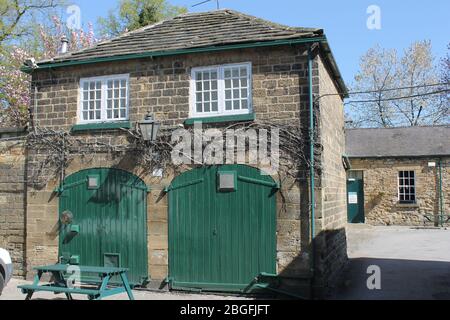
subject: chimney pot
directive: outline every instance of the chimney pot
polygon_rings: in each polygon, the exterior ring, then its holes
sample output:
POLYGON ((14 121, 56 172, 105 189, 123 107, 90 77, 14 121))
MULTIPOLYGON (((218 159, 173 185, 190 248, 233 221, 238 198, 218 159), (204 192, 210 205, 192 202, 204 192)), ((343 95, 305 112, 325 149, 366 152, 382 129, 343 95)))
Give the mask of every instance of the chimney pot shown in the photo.
POLYGON ((63 36, 61 39, 61 54, 63 54, 67 53, 68 49, 68 47, 69 41, 66 36, 63 36))

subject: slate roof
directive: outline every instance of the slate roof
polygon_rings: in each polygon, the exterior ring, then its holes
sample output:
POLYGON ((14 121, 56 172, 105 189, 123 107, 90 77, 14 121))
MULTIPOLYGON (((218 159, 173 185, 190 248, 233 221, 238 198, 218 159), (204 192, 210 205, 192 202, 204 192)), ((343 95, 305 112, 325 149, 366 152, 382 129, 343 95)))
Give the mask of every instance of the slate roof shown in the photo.
POLYGON ((446 156, 450 156, 450 124, 443 126, 406 127, 402 128, 372 129, 350 129, 346 131, 346 154, 351 158, 377 158, 400 157, 446 156))
MULTIPOLYGON (((125 57, 129 55, 148 54, 162 52, 170 52, 178 50, 188 49, 218 47, 226 45, 245 44, 269 41, 324 37, 323 29, 291 27, 271 22, 232 10, 224 9, 214 11, 197 13, 189 13, 132 31, 110 40, 99 43, 90 48, 57 56, 52 59, 38 62, 38 66, 69 62, 76 64, 84 61, 115 57, 125 57)), ((321 45, 331 67, 332 73, 343 93, 347 92, 346 87, 327 42, 322 40, 321 45)))
POLYGON ((53 62, 91 58, 106 57, 120 55, 133 54, 156 51, 164 51, 229 44, 251 42, 319 36, 323 34, 322 29, 302 28, 294 28, 274 23, 234 11, 226 9, 208 12, 184 14, 122 35, 109 41, 102 42, 90 48, 54 58, 53 62))

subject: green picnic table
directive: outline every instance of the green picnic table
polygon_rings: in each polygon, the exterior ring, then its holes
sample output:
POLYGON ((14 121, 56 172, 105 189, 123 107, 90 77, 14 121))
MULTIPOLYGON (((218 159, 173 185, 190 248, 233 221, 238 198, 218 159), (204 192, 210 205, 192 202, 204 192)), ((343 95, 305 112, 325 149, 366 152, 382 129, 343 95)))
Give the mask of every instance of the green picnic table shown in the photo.
POLYGON ((128 268, 101 267, 79 266, 60 264, 55 265, 35 267, 36 274, 32 285, 23 285, 18 287, 26 296, 26 300, 30 300, 35 292, 43 291, 46 292, 54 292, 55 294, 64 293, 68 300, 72 300, 72 294, 88 295, 89 300, 100 300, 106 297, 126 292, 130 300, 135 300, 127 277, 128 268), (74 268, 79 271, 80 276, 88 274, 91 276, 98 277, 100 281, 86 282, 80 280, 79 287, 69 287, 68 282, 65 278, 70 275, 74 268), (53 275, 53 282, 49 284, 40 285, 41 276, 46 273, 53 275), (120 285, 113 287, 109 286, 110 280, 117 275, 121 280, 120 285))

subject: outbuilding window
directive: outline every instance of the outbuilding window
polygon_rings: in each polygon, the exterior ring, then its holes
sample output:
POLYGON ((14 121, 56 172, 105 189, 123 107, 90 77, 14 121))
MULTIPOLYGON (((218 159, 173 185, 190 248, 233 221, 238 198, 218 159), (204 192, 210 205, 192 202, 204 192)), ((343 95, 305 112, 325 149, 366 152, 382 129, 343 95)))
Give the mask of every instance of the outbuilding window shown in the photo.
POLYGON ((411 204, 416 203, 416 187, 415 172, 413 171, 401 171, 400 170, 398 179, 399 183, 399 202, 403 204, 411 204))
POLYGON ((88 78, 82 78, 80 81, 80 95, 79 118, 79 123, 86 123, 128 120, 129 96, 129 75, 115 75, 111 76, 88 78))
POLYGON ((190 117, 204 117, 246 114, 251 113, 252 106, 251 91, 251 63, 244 63, 240 64, 235 64, 195 68, 192 69, 191 82, 191 108, 190 117))

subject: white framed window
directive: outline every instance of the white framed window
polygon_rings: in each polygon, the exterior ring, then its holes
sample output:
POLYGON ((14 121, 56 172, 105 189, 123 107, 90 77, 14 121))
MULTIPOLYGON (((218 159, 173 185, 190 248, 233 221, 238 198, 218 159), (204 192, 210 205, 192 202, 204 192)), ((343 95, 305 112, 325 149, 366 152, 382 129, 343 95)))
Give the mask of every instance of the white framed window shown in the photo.
POLYGON ((128 120, 129 106, 129 75, 115 75, 89 78, 82 78, 80 81, 80 94, 78 115, 79 123, 108 122, 128 120))
POLYGON ((232 64, 195 68, 192 69, 191 79, 190 110, 190 118, 197 118, 214 116, 231 115, 247 114, 252 112, 252 84, 251 63, 241 63, 237 64, 232 64))
POLYGON ((406 204, 416 203, 416 186, 415 171, 411 171, 407 170, 408 171, 399 171, 398 177, 399 195, 399 202, 406 204))

